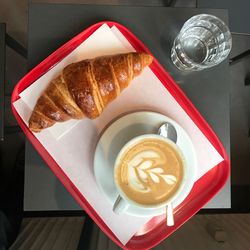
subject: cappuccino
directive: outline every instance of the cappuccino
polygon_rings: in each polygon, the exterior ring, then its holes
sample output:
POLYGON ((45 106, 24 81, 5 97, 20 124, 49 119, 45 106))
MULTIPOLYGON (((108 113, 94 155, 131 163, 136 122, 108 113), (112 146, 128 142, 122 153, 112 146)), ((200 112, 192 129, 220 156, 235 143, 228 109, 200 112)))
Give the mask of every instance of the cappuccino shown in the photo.
POLYGON ((119 160, 116 164, 114 176, 115 177, 115 181, 121 190, 129 199, 138 204, 144 206, 155 206, 165 202, 173 196, 180 186, 183 179, 184 169, 184 161, 180 152, 172 144, 165 140, 154 138, 142 138, 131 145, 120 155, 119 160))

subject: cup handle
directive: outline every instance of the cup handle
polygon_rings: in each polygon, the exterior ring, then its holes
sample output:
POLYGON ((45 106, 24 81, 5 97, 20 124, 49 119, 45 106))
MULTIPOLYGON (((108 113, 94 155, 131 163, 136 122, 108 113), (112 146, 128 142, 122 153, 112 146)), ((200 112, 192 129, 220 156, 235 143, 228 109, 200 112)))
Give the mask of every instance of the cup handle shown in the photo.
POLYGON ((117 214, 121 214, 122 213, 128 208, 129 204, 119 195, 116 200, 113 206, 113 212, 117 214))

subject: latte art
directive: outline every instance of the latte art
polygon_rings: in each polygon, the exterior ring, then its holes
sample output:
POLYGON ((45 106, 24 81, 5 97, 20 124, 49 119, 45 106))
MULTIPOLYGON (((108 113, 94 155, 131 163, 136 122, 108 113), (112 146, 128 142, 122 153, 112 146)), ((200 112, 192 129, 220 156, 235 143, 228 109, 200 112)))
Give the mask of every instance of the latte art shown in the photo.
POLYGON ((167 183, 165 184, 173 185, 177 181, 176 177, 172 174, 166 174, 163 166, 167 164, 167 162, 161 162, 161 156, 157 153, 151 150, 151 151, 140 152, 133 158, 127 164, 128 178, 127 182, 129 182, 131 186, 135 189, 139 191, 146 192, 150 192, 151 188, 149 184, 150 181, 156 183, 154 184, 160 183, 161 179, 167 183))
POLYGON ((183 160, 177 151, 168 143, 162 140, 155 139, 149 138, 151 139, 144 139, 138 142, 127 150, 122 156, 115 175, 116 180, 124 193, 132 200, 138 203, 146 205, 157 204, 165 201, 175 193, 179 186, 183 176, 183 160))

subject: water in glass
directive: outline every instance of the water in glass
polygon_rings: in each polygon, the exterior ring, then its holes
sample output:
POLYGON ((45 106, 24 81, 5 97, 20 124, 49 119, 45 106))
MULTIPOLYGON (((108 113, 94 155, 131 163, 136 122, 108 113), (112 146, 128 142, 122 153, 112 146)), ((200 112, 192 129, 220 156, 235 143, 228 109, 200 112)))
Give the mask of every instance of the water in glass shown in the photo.
POLYGON ((205 14, 200 14, 202 15, 197 15, 188 20, 184 25, 175 40, 171 52, 171 58, 176 67, 182 70, 187 71, 200 70, 214 66, 218 64, 225 59, 228 55, 231 49, 232 45, 232 40, 230 32, 228 28, 224 22, 218 18, 214 16, 205 14))

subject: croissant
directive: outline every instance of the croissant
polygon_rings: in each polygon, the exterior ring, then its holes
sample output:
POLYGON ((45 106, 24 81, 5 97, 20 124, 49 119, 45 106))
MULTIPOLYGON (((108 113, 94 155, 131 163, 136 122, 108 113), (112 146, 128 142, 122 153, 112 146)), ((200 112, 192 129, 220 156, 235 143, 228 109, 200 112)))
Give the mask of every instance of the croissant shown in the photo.
POLYGON ((152 58, 149 54, 143 53, 128 53, 109 56, 105 56, 73 63, 65 67, 60 75, 50 82, 48 86, 38 100, 36 104, 29 120, 29 128, 34 132, 39 132, 44 129, 52 126, 57 122, 63 122, 72 119, 81 119, 85 117, 93 119, 99 116, 107 105, 119 95, 123 89, 127 87, 133 78, 139 75, 145 67, 152 63, 152 58))

